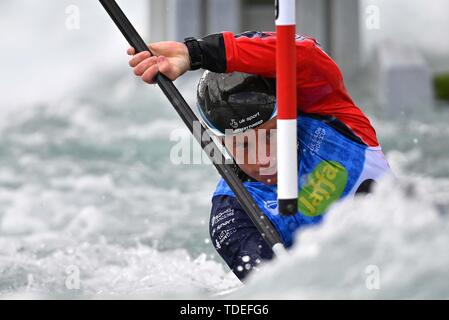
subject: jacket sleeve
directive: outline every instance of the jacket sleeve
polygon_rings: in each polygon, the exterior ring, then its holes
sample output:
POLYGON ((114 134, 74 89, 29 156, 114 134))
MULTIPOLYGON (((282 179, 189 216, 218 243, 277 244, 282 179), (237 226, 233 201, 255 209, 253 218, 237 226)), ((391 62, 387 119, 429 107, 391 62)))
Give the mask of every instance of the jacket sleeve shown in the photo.
MULTIPOLYGON (((223 73, 238 72, 257 74, 266 77, 276 77, 276 34, 272 32, 247 32, 236 35, 231 32, 222 32, 224 33, 213 34, 199 40, 203 59, 202 67, 210 71, 223 73)), ((299 38, 302 40, 297 42, 297 66, 299 72, 307 66, 306 62, 311 59, 316 42, 313 38, 299 38)), ((298 72, 298 77, 302 74, 298 72)), ((301 82, 299 77, 297 82, 301 82)))
MULTIPOLYGON (((320 47, 315 39, 307 37, 297 36, 296 41, 296 84, 298 96, 298 110, 303 113, 327 115, 333 116, 340 120, 355 132, 360 138, 371 146, 379 146, 376 134, 369 120, 356 105, 347 91, 341 70, 335 62, 320 47)), ((208 70, 221 73, 240 72, 254 74, 271 78, 276 77, 276 33, 270 32, 247 32, 236 35, 230 32, 225 32, 208 36, 200 40, 200 44, 202 51, 202 67, 208 70)))
POLYGON ((273 252, 242 208, 235 197, 222 195, 213 197, 210 223, 209 228, 211 239, 217 251, 237 277, 242 281, 254 269, 258 268, 260 264, 273 258, 273 252))

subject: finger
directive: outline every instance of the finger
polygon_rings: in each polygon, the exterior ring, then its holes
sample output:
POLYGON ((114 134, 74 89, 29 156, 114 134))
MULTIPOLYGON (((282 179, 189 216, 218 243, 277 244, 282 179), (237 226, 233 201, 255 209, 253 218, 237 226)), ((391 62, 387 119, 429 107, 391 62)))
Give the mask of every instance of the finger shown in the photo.
POLYGON ((145 71, 145 72, 141 77, 144 82, 151 84, 155 84, 155 78, 159 71, 158 66, 159 65, 153 65, 145 71))
POLYGON ((143 61, 134 68, 134 72, 136 76, 142 76, 145 72, 148 69, 152 66, 157 64, 157 57, 152 57, 148 58, 143 61))
POLYGON ((134 68, 135 67, 139 64, 146 59, 147 59, 152 56, 151 55, 149 52, 145 51, 146 52, 142 52, 136 55, 130 60, 129 65, 134 68))
POLYGON ((131 48, 128 49, 127 52, 128 55, 133 55, 131 56, 135 55, 135 49, 131 47, 131 48))

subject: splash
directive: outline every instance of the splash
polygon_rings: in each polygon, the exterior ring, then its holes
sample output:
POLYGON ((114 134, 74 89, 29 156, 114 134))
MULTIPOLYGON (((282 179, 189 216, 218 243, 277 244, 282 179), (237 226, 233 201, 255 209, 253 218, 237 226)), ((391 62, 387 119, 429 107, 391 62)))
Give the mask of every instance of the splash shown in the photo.
POLYGON ((384 180, 377 188, 374 194, 336 205, 327 215, 323 226, 304 231, 297 236, 297 244, 288 257, 264 267, 262 271, 253 276, 246 287, 235 294, 234 298, 284 299, 449 299, 449 288, 447 270, 449 263, 449 252, 446 247, 449 240, 449 180, 417 177, 384 180))

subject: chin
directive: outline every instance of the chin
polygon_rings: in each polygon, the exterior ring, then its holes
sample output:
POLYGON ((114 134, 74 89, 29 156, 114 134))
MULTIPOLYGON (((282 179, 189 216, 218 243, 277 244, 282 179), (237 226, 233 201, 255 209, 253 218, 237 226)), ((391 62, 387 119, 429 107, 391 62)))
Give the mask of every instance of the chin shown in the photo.
POLYGON ((259 176, 257 180, 264 183, 268 185, 273 185, 277 184, 277 176, 259 176))

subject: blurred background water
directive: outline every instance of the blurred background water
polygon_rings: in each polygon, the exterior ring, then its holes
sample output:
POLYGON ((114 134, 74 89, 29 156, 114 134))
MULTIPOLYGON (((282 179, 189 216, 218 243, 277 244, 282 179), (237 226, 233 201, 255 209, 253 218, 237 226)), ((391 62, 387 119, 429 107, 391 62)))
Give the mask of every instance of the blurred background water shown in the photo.
MULTIPOLYGON (((210 198, 219 177, 213 167, 204 165, 176 166, 170 162, 170 132, 184 126, 158 88, 141 84, 127 67, 126 44, 98 3, 93 1, 46 1, 8 0, 0 2, 0 37, 1 41, 0 78, 0 236, 0 298, 27 298, 40 297, 75 298, 116 297, 171 298, 214 297, 231 289, 234 298, 400 298, 421 297, 449 298, 448 214, 449 210, 449 108, 446 104, 430 105, 398 117, 386 117, 373 99, 369 80, 350 83, 350 90, 357 102, 373 121, 386 154, 399 181, 385 181, 373 195, 350 203, 343 203, 330 212, 323 227, 302 232, 289 260, 272 263, 243 288, 217 255, 208 238, 210 198), (75 3, 81 11, 81 29, 70 31, 65 27, 67 6, 75 3), (379 266, 381 274, 381 290, 368 290, 365 284, 366 268, 371 265, 379 266), (80 289, 71 290, 67 282, 74 270, 80 275, 80 289)), ((446 1, 424 5, 420 0, 408 1, 379 1, 385 11, 384 28, 375 32, 366 31, 364 49, 368 53, 374 42, 386 37, 401 39, 405 33, 425 47, 435 68, 443 68, 449 47, 440 40, 449 26, 449 19, 438 18, 438 23, 431 24, 449 5, 446 1)), ((134 23, 141 31, 146 28, 146 1, 120 1, 134 23)), ((198 72, 176 82, 189 103, 193 107, 198 72)))

